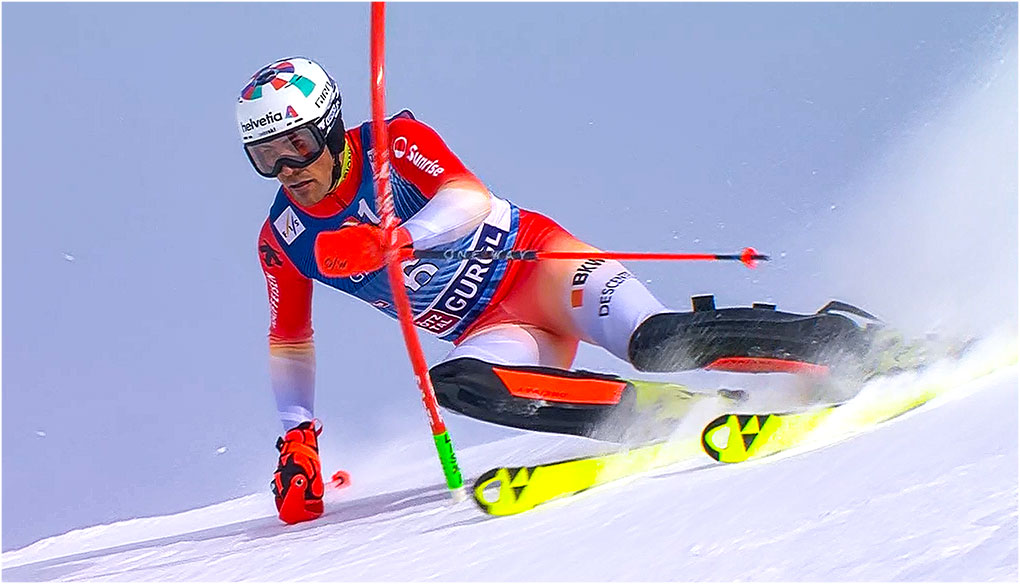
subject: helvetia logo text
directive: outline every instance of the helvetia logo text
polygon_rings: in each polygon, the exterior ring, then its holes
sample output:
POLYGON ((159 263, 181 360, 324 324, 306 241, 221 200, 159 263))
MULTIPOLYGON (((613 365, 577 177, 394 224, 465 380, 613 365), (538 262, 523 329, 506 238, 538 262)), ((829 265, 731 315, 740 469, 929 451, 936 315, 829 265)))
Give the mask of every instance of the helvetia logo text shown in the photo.
POLYGON ((267 126, 276 122, 281 122, 284 118, 284 114, 277 112, 269 112, 257 119, 249 119, 248 121, 241 124, 242 130, 245 132, 250 132, 258 128, 267 126))

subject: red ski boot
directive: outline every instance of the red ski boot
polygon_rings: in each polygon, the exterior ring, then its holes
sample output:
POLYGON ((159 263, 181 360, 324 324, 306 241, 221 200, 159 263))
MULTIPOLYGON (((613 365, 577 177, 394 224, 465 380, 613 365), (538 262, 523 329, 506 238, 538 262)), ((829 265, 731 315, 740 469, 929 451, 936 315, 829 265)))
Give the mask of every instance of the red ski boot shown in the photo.
POLYGON ((315 519, 323 513, 323 483, 317 443, 317 437, 322 431, 321 423, 316 420, 302 423, 287 432, 284 437, 278 439, 276 447, 280 452, 279 463, 272 482, 272 487, 280 519, 286 523, 292 524, 315 519))

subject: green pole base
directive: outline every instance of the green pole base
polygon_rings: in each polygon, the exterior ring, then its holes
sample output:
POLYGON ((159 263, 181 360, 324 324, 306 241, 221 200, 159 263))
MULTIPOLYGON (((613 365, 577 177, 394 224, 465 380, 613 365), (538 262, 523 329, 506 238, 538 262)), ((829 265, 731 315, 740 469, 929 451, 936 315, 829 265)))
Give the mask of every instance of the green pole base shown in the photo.
POLYGON ((460 489, 463 485, 463 481, 459 467, 456 458, 451 439, 447 430, 442 433, 433 436, 436 447, 442 466, 447 485, 449 489, 454 490, 460 489))

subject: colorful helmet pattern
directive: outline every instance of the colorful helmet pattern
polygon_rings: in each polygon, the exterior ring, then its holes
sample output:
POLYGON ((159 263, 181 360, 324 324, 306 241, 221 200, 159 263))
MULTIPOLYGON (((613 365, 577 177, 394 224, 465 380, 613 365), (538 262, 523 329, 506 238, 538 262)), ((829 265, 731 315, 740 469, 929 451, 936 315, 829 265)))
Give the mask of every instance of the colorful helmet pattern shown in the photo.
POLYGON ((247 144, 261 140, 309 123, 315 123, 327 141, 332 151, 338 152, 333 146, 342 145, 343 127, 340 108, 342 100, 337 84, 319 64, 307 58, 294 57, 274 62, 260 69, 242 90, 237 102, 236 115, 242 141, 247 144))

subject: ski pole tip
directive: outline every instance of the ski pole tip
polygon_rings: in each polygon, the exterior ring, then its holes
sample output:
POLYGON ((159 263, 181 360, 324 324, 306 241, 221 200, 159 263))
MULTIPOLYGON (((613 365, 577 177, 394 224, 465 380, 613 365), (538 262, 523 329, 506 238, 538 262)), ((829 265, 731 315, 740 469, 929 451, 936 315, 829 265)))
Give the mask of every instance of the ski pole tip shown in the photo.
POLYGON ((452 504, 458 504, 467 500, 469 497, 468 493, 464 486, 461 486, 450 490, 452 504))

